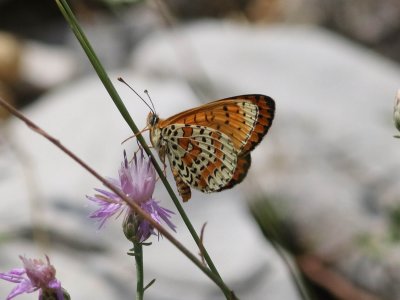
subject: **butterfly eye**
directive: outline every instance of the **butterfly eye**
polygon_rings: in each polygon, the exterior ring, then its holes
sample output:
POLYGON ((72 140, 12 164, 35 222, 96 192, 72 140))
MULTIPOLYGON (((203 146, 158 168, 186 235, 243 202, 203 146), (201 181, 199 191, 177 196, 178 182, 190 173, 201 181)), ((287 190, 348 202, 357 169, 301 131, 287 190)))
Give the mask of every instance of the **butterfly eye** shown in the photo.
POLYGON ((156 114, 152 114, 151 116, 150 123, 153 127, 154 126, 158 123, 159 119, 159 118, 156 114))
POLYGON ((147 122, 148 126, 154 126, 158 123, 159 119, 158 115, 152 112, 150 112, 147 117, 147 122))

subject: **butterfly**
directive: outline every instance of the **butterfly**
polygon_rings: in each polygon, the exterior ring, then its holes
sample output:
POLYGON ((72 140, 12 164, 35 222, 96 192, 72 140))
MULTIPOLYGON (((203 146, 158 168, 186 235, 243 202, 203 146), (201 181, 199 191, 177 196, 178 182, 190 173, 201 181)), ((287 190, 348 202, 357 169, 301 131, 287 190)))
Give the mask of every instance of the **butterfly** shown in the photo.
POLYGON ((166 119, 162 119, 153 111, 149 113, 146 126, 149 130, 151 143, 158 153, 160 158, 164 165, 167 157, 177 185, 178 191, 184 202, 188 201, 191 197, 191 187, 206 193, 216 192, 231 188, 242 181, 246 176, 251 164, 251 151, 259 144, 270 128, 275 114, 275 103, 273 99, 267 96, 258 94, 250 94, 231 97, 211 102, 195 108, 184 111, 166 119))

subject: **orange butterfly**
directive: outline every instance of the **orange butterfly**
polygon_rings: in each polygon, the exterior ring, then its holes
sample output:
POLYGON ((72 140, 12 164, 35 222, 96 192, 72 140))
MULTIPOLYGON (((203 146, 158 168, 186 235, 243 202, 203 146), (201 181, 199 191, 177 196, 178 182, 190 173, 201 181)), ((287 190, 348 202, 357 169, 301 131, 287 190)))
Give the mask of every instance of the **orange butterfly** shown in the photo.
POLYGON ((182 112, 164 120, 159 118, 155 112, 150 112, 147 119, 147 127, 150 131, 150 139, 153 146, 158 151, 161 161, 165 164, 165 157, 167 156, 179 193, 185 202, 191 198, 191 186, 205 193, 220 191, 230 188, 242 181, 245 177, 251 164, 250 152, 257 146, 268 131, 274 118, 275 104, 273 99, 264 95, 253 94, 255 95, 242 95, 219 100, 182 112))

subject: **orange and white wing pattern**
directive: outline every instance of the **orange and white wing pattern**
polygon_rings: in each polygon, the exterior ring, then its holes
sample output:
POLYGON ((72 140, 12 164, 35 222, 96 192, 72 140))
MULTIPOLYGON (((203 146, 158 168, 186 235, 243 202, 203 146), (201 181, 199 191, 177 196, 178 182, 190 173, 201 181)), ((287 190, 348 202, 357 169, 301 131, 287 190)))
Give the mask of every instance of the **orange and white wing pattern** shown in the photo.
POLYGON ((186 201, 190 199, 190 186, 205 192, 211 192, 220 191, 232 187, 244 179, 251 164, 250 152, 264 137, 272 123, 275 110, 275 104, 272 98, 262 95, 241 95, 212 102, 199 107, 182 112, 165 120, 161 120, 151 114, 149 119, 155 122, 149 122, 150 128, 150 135, 153 146, 158 150, 162 159, 167 155, 182 198, 186 201))
POLYGON ((173 124, 161 129, 161 136, 168 136, 167 153, 172 168, 177 170, 178 174, 185 183, 204 192, 212 192, 217 191, 224 187, 232 178, 237 162, 237 155, 233 144, 228 136, 210 127, 186 124, 173 124))

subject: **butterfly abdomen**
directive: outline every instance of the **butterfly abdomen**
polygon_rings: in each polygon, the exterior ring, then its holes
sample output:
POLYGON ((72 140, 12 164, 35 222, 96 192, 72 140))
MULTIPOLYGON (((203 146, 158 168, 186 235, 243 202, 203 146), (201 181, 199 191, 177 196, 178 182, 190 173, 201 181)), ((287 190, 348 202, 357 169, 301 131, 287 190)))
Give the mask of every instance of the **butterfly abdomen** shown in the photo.
POLYGON ((191 191, 189 185, 188 185, 184 182, 176 169, 173 169, 173 175, 175 179, 176 183, 177 189, 184 202, 188 201, 191 197, 191 191))

